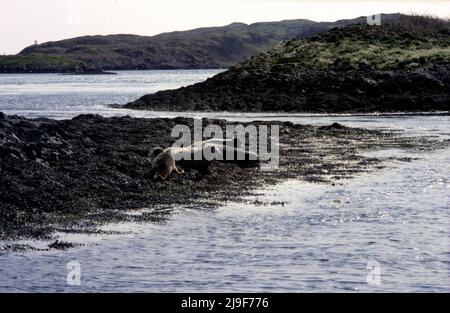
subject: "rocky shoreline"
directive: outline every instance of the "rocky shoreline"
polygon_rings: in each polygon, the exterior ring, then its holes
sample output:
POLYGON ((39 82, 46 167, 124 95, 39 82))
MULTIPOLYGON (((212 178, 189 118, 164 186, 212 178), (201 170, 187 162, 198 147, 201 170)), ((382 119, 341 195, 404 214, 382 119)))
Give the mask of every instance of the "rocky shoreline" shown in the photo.
POLYGON ((450 111, 450 63, 448 64, 437 64, 424 69, 409 71, 398 70, 392 71, 370 71, 360 70, 343 73, 336 71, 306 70, 301 73, 280 73, 266 72, 250 73, 244 68, 237 68, 232 71, 220 74, 205 82, 176 90, 163 91, 148 95, 125 105, 125 108, 160 111, 216 111, 239 112, 296 112, 319 113, 359 113, 425 112, 450 111))
MULTIPOLYGON (((165 219, 172 209, 182 206, 215 206, 227 201, 239 201, 243 196, 251 194, 256 188, 290 179, 329 184, 335 184, 359 174, 379 170, 394 161, 405 161, 409 160, 369 158, 361 155, 361 151, 390 148, 430 150, 449 145, 449 142, 438 143, 429 138, 402 137, 401 133, 350 128, 337 124, 321 127, 280 122, 256 122, 252 124, 280 124, 280 168, 272 172, 264 172, 255 167, 243 168, 235 164, 214 162, 207 171, 184 167, 184 175, 172 175, 168 181, 154 181, 150 175, 151 159, 150 155, 153 148, 170 146, 176 140, 170 137, 171 130, 177 123, 193 127, 193 120, 187 118, 165 119, 140 119, 128 117, 105 118, 93 115, 82 115, 70 120, 30 119, 0 114, 0 182, 2 186, 0 193, 0 239, 38 238, 49 239, 54 231, 77 232, 98 232, 97 226, 106 223, 127 220, 157 222, 165 219), (129 213, 144 208, 151 208, 151 212, 135 215, 129 213)), ((215 124, 225 127, 226 121, 203 119, 203 126, 215 124)))

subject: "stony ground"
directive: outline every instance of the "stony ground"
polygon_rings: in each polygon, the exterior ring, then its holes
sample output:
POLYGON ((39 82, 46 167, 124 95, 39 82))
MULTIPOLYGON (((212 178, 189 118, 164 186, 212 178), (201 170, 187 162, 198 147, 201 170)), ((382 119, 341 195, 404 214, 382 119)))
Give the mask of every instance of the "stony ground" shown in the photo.
MULTIPOLYGON (((363 157, 361 151, 394 148, 432 150, 449 143, 438 143, 428 138, 405 138, 398 133, 348 128, 337 124, 321 127, 288 123, 277 123, 280 127, 280 168, 276 171, 268 172, 260 171, 258 167, 244 168, 232 163, 213 162, 206 172, 184 166, 185 175, 172 174, 168 181, 154 181, 150 174, 151 152, 156 146, 168 147, 175 141, 169 136, 175 124, 193 125, 193 120, 184 118, 168 119, 105 118, 91 115, 83 115, 70 120, 59 121, 44 119, 30 120, 15 116, 6 116, 0 112, 0 239, 35 238, 50 238, 53 231, 58 230, 76 232, 98 232, 96 226, 105 223, 133 219, 154 222, 165 218, 172 208, 179 206, 197 206, 216 205, 225 201, 237 201, 244 196, 250 194, 258 187, 291 178, 320 183, 334 184, 365 172, 375 171, 386 166, 393 160, 363 157), (125 212, 143 208, 158 208, 154 212, 134 217, 125 212)), ((225 127, 225 121, 203 120, 203 126, 213 123, 225 127)))

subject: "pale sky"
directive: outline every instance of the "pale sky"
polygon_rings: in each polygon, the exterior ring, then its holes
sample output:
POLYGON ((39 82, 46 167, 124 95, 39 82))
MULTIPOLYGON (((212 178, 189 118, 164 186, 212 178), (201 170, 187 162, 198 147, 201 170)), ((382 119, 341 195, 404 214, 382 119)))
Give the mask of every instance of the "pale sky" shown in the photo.
POLYGON ((318 21, 330 21, 380 13, 426 13, 450 18, 450 0, 431 1, 395 0, 391 1, 359 0, 340 1, 340 0, 319 1, 299 0, 0 0, 0 54, 15 54, 36 40, 40 43, 86 35, 124 34, 153 35, 164 32, 211 26, 221 26, 236 22, 248 23, 303 18, 318 21))

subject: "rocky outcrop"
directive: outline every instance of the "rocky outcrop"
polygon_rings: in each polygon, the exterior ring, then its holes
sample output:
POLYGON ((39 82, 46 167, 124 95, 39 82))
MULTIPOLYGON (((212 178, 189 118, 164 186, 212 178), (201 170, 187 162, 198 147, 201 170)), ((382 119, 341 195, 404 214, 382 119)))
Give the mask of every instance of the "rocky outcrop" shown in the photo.
POLYGON ((255 112, 270 111, 330 113, 363 112, 402 112, 425 111, 450 111, 450 64, 436 64, 426 68, 410 71, 354 71, 348 72, 307 70, 297 73, 259 72, 255 74, 240 69, 220 75, 207 82, 173 91, 164 91, 145 96, 125 106, 128 108, 152 110, 187 111, 232 111, 255 112))

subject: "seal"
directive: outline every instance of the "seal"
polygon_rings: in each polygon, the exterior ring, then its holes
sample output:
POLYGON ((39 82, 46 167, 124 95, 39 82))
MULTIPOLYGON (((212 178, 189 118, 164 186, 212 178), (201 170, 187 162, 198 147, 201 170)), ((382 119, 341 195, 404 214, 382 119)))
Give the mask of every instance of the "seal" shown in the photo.
POLYGON ((175 158, 173 156, 172 148, 163 149, 159 147, 154 149, 153 154, 154 158, 152 162, 152 170, 154 174, 153 178, 156 179, 160 178, 165 181, 174 170, 179 174, 183 174, 185 171, 178 169, 175 162, 175 158))
POLYGON ((154 158, 152 162, 152 170, 155 180, 159 178, 166 180, 173 171, 183 175, 184 171, 176 166, 176 161, 182 165, 195 168, 201 171, 205 171, 211 162, 215 160, 222 162, 232 162, 241 165, 246 165, 261 161, 259 157, 256 153, 250 152, 240 148, 242 144, 238 138, 223 139, 221 138, 215 138, 197 142, 192 145, 185 147, 172 147, 165 149, 159 147, 155 148, 152 154, 154 158), (197 158, 199 154, 202 158, 197 158), (227 159, 230 155, 231 159, 227 159))

